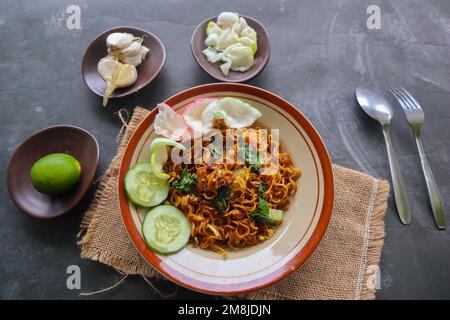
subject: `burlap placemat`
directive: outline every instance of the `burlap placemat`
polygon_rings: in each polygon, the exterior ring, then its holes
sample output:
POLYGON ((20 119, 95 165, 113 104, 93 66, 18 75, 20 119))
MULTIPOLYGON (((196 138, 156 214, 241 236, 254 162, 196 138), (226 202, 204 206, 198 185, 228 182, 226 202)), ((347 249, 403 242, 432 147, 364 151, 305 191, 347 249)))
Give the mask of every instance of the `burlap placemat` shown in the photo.
MULTIPOLYGON (((334 165, 333 170, 335 182, 335 197, 333 213, 328 229, 318 248, 304 265, 280 282, 268 288, 243 296, 250 299, 374 299, 379 259, 384 239, 384 217, 390 185, 385 181, 381 181, 362 173, 334 165)), ((161 277, 141 256, 132 243, 124 226, 118 204, 117 188, 120 161, 126 145, 133 131, 150 111, 137 107, 124 133, 116 155, 100 182, 92 203, 82 221, 81 227, 85 232, 79 243, 81 247, 81 256, 106 264, 126 274, 141 275, 152 278, 161 277)))

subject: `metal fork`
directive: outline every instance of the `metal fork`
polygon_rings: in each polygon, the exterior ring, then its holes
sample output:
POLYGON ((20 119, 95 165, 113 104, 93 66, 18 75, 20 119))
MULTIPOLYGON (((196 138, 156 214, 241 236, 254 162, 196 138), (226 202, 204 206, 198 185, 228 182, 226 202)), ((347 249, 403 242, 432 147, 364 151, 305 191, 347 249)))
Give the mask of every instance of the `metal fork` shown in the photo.
POLYGON ((442 230, 446 228, 446 222, 444 209, 440 194, 425 153, 421 139, 421 128, 424 121, 424 113, 419 103, 408 91, 403 88, 399 89, 392 89, 390 91, 395 97, 404 111, 408 122, 413 131, 417 147, 419 152, 422 168, 425 178, 430 200, 435 222, 439 230, 442 230))

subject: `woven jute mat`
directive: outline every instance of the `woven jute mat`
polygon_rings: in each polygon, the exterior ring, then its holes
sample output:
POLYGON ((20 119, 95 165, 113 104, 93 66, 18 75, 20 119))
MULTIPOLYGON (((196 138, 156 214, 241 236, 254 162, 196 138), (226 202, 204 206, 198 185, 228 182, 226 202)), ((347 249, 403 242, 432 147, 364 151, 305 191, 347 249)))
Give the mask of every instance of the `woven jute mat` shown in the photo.
MULTIPOLYGON (((384 237, 384 219, 389 191, 389 184, 362 173, 334 165, 333 169, 335 185, 335 193, 334 208, 327 232, 313 255, 296 271, 278 283, 265 289, 239 297, 250 299, 373 299, 375 295, 378 268, 384 237)), ((139 253, 132 243, 123 223, 118 203, 118 182, 119 166, 126 144, 139 123, 149 114, 148 110, 137 107, 122 137, 117 153, 100 182, 92 203, 82 220, 81 229, 85 232, 79 242, 82 257, 104 263, 127 275, 140 275, 150 278, 162 278, 139 253)))

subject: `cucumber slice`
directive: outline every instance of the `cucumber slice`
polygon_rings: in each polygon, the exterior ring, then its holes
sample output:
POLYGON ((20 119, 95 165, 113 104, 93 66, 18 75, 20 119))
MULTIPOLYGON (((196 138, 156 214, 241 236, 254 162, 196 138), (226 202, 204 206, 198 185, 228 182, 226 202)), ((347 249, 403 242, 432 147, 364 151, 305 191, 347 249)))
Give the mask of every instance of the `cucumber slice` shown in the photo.
POLYGON ((129 200, 134 204, 141 207, 152 207, 157 205, 164 201, 167 197, 169 192, 169 184, 166 180, 157 178, 153 173, 151 165, 148 163, 139 163, 130 169, 125 176, 124 183, 125 191, 129 200))
POLYGON ((191 226, 188 220, 180 210, 171 205, 159 205, 148 212, 144 220, 142 227, 142 233, 145 241, 151 250, 157 253, 163 254, 167 254, 176 252, 183 248, 187 243, 190 237, 191 230, 191 226))

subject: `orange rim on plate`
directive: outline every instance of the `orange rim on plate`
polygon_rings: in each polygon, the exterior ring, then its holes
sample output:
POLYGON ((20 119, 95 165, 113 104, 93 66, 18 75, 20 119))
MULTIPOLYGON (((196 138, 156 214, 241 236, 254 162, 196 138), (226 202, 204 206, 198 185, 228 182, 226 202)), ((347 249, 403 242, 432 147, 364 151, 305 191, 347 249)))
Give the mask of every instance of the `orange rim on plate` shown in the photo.
MULTIPOLYGON (((296 231, 301 216, 293 217, 292 212, 288 212, 289 218, 296 219, 289 222, 283 222, 290 231, 277 230, 276 235, 280 234, 278 239, 265 241, 265 246, 256 245, 247 256, 239 256, 235 259, 224 260, 219 258, 213 258, 203 250, 196 248, 185 248, 175 255, 161 256, 150 250, 144 242, 139 226, 141 222, 139 210, 130 203, 125 194, 123 185, 124 177, 129 168, 140 159, 148 144, 153 131, 152 125, 157 113, 156 108, 141 122, 131 137, 126 147, 119 171, 119 204, 125 226, 133 242, 141 254, 156 270, 169 279, 187 288, 205 293, 230 295, 248 293, 271 285, 287 276, 306 261, 319 244, 327 228, 332 212, 334 197, 334 186, 331 162, 326 147, 314 127, 300 111, 284 99, 268 91, 253 86, 231 83, 215 83, 195 87, 184 91, 169 98, 164 102, 178 110, 197 98, 207 96, 213 97, 234 96, 257 104, 281 118, 282 126, 295 129, 304 141, 304 158, 311 158, 311 180, 314 187, 301 199, 314 198, 311 204, 310 221, 301 221, 304 231, 296 231), (287 243, 281 243, 286 232, 296 236, 287 243), (241 264, 246 270, 237 270, 241 264), (255 265, 260 265, 265 267, 259 270, 255 265), (276 251, 283 246, 283 252, 276 251), (232 268, 234 273, 228 274, 232 268), (195 264, 192 260, 198 260, 195 264)), ((296 149, 301 142, 293 141, 296 149)))

